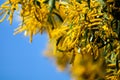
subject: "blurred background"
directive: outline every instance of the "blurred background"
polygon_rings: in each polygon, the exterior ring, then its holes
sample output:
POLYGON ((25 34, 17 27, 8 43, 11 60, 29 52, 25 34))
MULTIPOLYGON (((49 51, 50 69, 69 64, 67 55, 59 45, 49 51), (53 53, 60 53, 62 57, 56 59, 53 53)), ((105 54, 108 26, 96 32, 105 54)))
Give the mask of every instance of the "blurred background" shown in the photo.
MULTIPOLYGON (((29 37, 25 37, 23 33, 21 33, 17 35, 14 36, 13 34, 16 27, 18 27, 19 23, 20 23, 20 19, 18 14, 17 11, 14 15, 15 19, 14 17, 13 24, 11 25, 9 25, 9 21, 5 20, 4 22, 0 23, 0 80, 70 80, 70 77, 68 73, 66 72, 58 72, 56 67, 54 63, 53 63, 43 55, 44 52, 47 46, 48 40, 47 35, 44 33, 43 35, 39 35, 39 34, 33 37, 33 42, 31 43, 29 43, 29 37)), ((0 6, 4 1, 5 0, 0 0, 0 6)))

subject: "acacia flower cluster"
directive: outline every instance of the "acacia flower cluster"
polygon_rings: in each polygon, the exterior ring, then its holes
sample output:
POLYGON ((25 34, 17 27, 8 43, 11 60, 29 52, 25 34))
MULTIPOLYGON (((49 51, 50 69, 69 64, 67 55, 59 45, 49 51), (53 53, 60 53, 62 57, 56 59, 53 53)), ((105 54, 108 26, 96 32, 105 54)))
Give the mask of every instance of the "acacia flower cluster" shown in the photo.
POLYGON ((120 1, 118 0, 8 0, 0 6, 0 15, 3 17, 0 21, 1 22, 8 16, 8 20, 10 20, 10 24, 12 24, 13 15, 15 11, 20 10, 20 15, 22 19, 22 24, 15 30, 15 34, 22 32, 24 32, 26 36, 30 36, 30 42, 32 42, 32 39, 33 35, 40 33, 46 32, 47 33, 49 37, 50 45, 48 48, 47 55, 51 56, 55 61, 59 68, 62 70, 68 69, 73 79, 78 80, 119 80, 120 78, 120 13, 120 1))

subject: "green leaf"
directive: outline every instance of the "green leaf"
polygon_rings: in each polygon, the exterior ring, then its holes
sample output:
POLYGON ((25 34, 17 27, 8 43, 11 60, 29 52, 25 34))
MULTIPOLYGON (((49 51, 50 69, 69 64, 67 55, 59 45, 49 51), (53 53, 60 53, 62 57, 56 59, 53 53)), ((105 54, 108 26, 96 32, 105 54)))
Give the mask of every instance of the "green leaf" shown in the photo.
POLYGON ((34 0, 33 3, 33 4, 41 7, 40 4, 41 3, 37 0, 34 0))
POLYGON ((49 0, 49 9, 51 13, 54 7, 55 9, 55 0, 49 0))
POLYGON ((64 52, 64 50, 58 49, 56 49, 60 52, 64 52))
POLYGON ((56 19, 57 17, 62 23, 63 21, 62 17, 58 14, 54 12, 52 13, 55 14, 56 19))
POLYGON ((118 20, 118 23, 117 30, 119 41, 120 39, 120 20, 118 20))
POLYGON ((105 48, 102 54, 104 56, 108 55, 107 54, 106 48, 105 48))
POLYGON ((56 45, 57 47, 59 43, 62 38, 62 36, 59 38, 58 39, 56 45))
POLYGON ((119 70, 119 67, 118 56, 116 58, 116 69, 119 70))
POLYGON ((90 31, 86 28, 84 36, 85 40, 85 46, 87 44, 88 32, 90 31))
POLYGON ((75 0, 80 3, 81 3, 81 0, 75 0))
POLYGON ((88 6, 90 9, 90 0, 86 1, 88 2, 88 6))
POLYGON ((70 29, 74 28, 73 27, 73 24, 70 24, 70 29))
POLYGON ((113 46, 110 42, 110 50, 113 51, 113 46))

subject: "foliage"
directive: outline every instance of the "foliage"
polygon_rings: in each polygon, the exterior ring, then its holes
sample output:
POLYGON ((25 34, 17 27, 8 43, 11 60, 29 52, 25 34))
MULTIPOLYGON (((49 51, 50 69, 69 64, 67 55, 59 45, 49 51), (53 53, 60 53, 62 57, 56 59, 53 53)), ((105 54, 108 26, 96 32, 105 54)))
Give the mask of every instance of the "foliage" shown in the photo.
POLYGON ((12 25, 12 21, 14 12, 20 10, 20 15, 22 20, 22 24, 15 30, 15 34, 22 32, 24 32, 26 36, 30 36, 30 42, 32 42, 32 39, 33 35, 40 33, 46 32, 49 36, 50 42, 50 44, 48 48, 47 55, 50 56, 55 59, 56 63, 61 70, 68 68, 72 77, 76 80, 119 80, 120 78, 120 13, 120 1, 118 0, 8 0, 0 6, 0 16, 1 14, 2 18, 0 21, 1 23, 8 15, 8 19, 12 25))

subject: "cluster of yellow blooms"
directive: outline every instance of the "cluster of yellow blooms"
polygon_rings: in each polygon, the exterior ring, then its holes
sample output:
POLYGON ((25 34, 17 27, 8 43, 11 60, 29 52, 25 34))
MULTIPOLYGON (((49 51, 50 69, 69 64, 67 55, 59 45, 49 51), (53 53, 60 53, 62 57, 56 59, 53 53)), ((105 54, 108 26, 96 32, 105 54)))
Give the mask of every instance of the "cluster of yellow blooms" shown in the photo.
POLYGON ((50 43, 53 46, 49 46, 48 49, 47 55, 53 56, 51 57, 55 59, 56 63, 61 70, 68 68, 72 77, 76 80, 119 80, 120 78, 120 14, 119 16, 120 10, 120 1, 118 0, 8 0, 0 6, 0 15, 4 17, 0 20, 1 23, 4 19, 5 19, 7 15, 9 15, 8 19, 10 20, 10 25, 12 22, 13 15, 15 10, 19 10, 20 8, 20 15, 22 19, 22 25, 21 25, 16 29, 15 34, 22 32, 26 32, 25 33, 26 36, 30 36, 30 42, 32 42, 32 38, 35 34, 44 32, 44 31, 49 35, 50 43))

